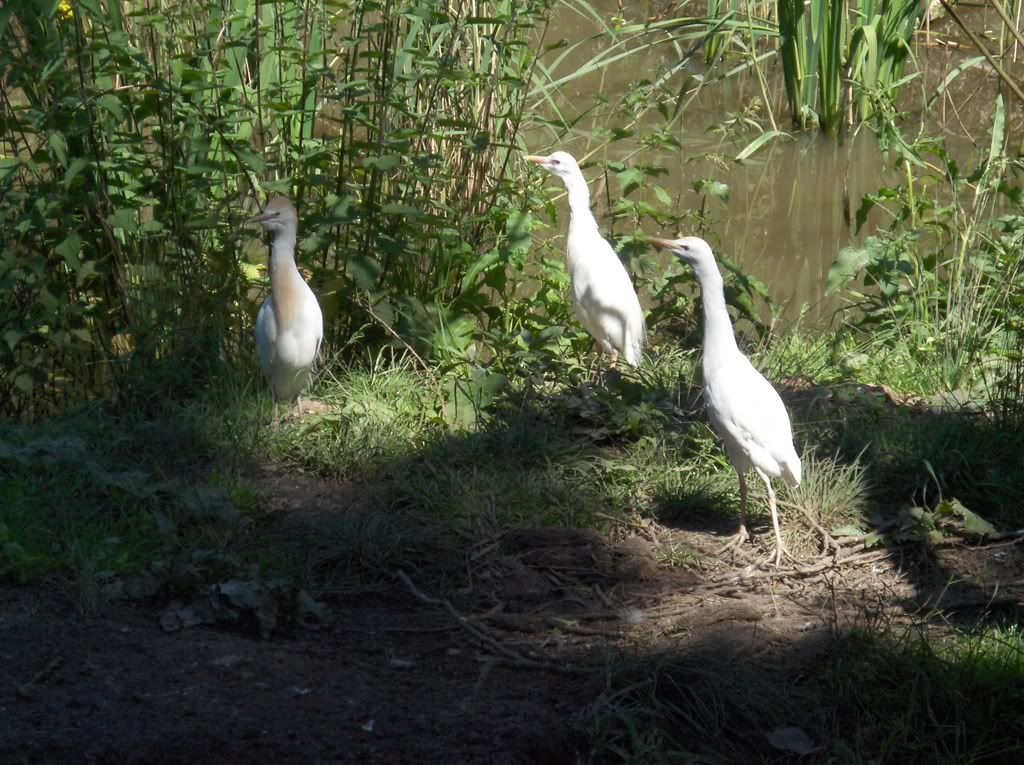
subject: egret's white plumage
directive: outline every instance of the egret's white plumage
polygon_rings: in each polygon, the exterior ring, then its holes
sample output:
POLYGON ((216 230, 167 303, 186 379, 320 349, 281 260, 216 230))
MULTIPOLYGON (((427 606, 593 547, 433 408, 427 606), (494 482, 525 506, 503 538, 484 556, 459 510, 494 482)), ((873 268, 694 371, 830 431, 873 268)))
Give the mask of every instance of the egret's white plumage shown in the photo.
POLYGON ((282 195, 271 200, 261 214, 252 219, 274 235, 270 260, 271 291, 262 305, 257 317, 255 335, 261 370, 270 384, 274 398, 274 424, 278 423, 278 402, 298 399, 298 411, 302 412, 301 392, 306 385, 323 337, 323 323, 322 312, 314 294, 298 270, 295 259, 297 227, 297 214, 291 202, 282 195))
POLYGON ((590 209, 590 196, 586 181, 575 159, 566 152, 559 151, 547 156, 525 156, 526 160, 538 165, 559 177, 566 187, 570 211, 570 220, 567 241, 567 266, 571 282, 572 303, 579 321, 598 343, 599 353, 608 351, 613 368, 620 353, 631 366, 639 365, 644 342, 645 322, 641 306, 629 275, 618 256, 607 241, 600 234, 597 223, 590 209))
POLYGON ((776 538, 776 564, 786 550, 781 539, 775 495, 769 478, 782 476, 790 486, 800 485, 801 463, 794 446, 789 416, 778 393, 737 347, 724 296, 723 281, 711 249, 704 240, 693 236, 674 240, 652 239, 654 244, 673 253, 692 266, 699 282, 704 316, 704 330, 702 363, 705 402, 712 425, 723 441, 726 452, 739 477, 741 500, 740 528, 735 540, 738 544, 746 538, 745 513, 747 498, 746 474, 751 468, 763 479, 768 489, 769 501, 776 538))

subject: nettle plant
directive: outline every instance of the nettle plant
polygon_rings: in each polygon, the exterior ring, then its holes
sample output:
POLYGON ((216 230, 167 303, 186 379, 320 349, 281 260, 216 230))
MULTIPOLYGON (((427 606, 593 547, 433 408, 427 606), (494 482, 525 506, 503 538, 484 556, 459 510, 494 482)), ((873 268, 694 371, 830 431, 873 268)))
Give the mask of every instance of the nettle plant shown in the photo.
POLYGON ((915 354, 933 359, 939 386, 951 389, 992 384, 990 371, 1020 347, 1020 307, 1024 302, 1024 274, 1021 253, 1024 246, 1024 194, 1014 182, 1013 163, 1005 154, 1005 114, 1001 97, 997 98, 988 150, 971 173, 965 173, 940 142, 927 138, 910 143, 890 123, 883 138, 908 181, 865 196, 856 216, 858 230, 866 222, 869 211, 878 207, 891 215, 891 224, 868 237, 864 246, 842 250, 828 276, 829 293, 849 287, 860 315, 855 323, 887 339, 902 337, 915 354))
POLYGON ((438 4, 413 0, 343 3, 328 0, 267 4, 244 0, 215 3, 186 0, 168 14, 140 0, 62 4, 12 0, 0 9, 0 287, 5 294, 0 352, 0 408, 7 415, 36 416, 67 400, 118 386, 124 392, 143 388, 136 381, 159 379, 184 393, 202 386, 214 369, 248 356, 251 324, 266 284, 263 252, 242 223, 271 192, 291 195, 300 209, 300 265, 308 271, 325 310, 329 346, 342 349, 348 341, 403 342, 428 355, 442 348, 468 354, 480 327, 497 328, 493 297, 508 264, 521 256, 530 226, 510 171, 535 55, 528 41, 547 10, 545 1, 438 4))

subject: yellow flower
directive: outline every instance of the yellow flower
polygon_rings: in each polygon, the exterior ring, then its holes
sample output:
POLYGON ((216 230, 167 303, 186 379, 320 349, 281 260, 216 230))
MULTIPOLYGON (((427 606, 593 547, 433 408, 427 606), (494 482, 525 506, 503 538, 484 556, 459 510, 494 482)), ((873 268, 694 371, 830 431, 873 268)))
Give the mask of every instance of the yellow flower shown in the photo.
POLYGON ((73 8, 68 0, 60 0, 57 9, 57 13, 62 19, 66 20, 72 18, 74 14, 73 8))

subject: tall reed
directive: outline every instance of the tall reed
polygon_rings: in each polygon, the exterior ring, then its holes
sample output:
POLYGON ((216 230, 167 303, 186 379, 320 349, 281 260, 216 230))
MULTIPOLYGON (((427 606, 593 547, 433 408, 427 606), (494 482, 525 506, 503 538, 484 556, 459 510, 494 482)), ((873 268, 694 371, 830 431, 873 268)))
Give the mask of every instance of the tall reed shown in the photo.
POLYGON ((792 0, 778 0, 777 5, 781 55, 788 102, 794 124, 801 128, 816 124, 827 132, 835 131, 845 123, 866 119, 873 113, 875 99, 893 96, 903 82, 903 70, 909 51, 909 44, 920 14, 920 3, 916 0, 869 0, 860 3, 792 0))
POLYGON ((484 292, 510 254, 508 221, 519 217, 507 178, 535 56, 529 42, 545 17, 545 0, 457 0, 444 6, 422 0, 309 0, 270 4, 249 0, 180 0, 171 7, 153 0, 60 3, 10 0, 0 10, 0 288, 4 293, 0 355, 0 413, 34 415, 70 398, 101 391, 111 382, 130 393, 139 379, 164 376, 173 389, 191 389, 222 365, 247 356, 251 321, 266 284, 255 232, 242 228, 258 197, 287 192, 299 203, 303 239, 299 262, 311 271, 328 320, 328 341, 337 348, 356 336, 383 343, 396 328, 427 352, 437 344, 468 345, 472 327, 486 319, 484 292))

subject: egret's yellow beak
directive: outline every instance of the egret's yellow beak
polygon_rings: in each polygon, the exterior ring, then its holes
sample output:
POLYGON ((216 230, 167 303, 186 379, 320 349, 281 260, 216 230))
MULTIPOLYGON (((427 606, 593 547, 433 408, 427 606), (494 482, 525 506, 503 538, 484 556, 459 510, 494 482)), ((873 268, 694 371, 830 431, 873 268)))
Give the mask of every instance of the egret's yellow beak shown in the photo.
POLYGON ((673 249, 675 245, 675 240, 671 240, 659 238, 651 237, 647 240, 657 247, 663 249, 673 249))
POLYGON ((524 157, 525 161, 535 164, 542 165, 546 163, 549 157, 537 155, 527 155, 524 157))
POLYGON ((246 222, 251 223, 260 223, 270 219, 277 216, 277 212, 267 212, 265 211, 252 217, 246 222))

